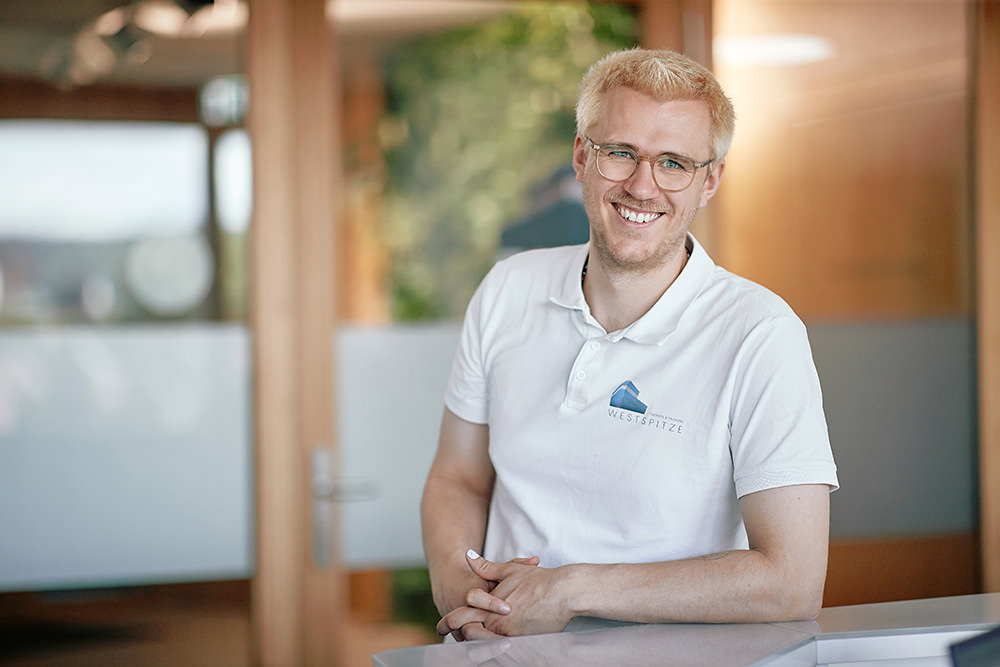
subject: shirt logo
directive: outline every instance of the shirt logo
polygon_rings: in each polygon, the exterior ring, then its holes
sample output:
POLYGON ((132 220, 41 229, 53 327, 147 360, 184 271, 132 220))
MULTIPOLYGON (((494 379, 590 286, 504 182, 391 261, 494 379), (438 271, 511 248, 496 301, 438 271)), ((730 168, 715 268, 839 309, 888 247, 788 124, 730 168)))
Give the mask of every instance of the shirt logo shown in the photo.
POLYGON ((668 416, 651 411, 647 412, 647 405, 638 399, 639 390, 632 381, 625 381, 616 388, 611 397, 607 415, 610 419, 637 427, 650 428, 679 435, 684 433, 685 427, 683 419, 668 416))
POLYGON ((610 402, 610 406, 641 414, 645 414, 648 406, 638 399, 639 391, 631 381, 627 380, 620 384, 613 393, 610 402))

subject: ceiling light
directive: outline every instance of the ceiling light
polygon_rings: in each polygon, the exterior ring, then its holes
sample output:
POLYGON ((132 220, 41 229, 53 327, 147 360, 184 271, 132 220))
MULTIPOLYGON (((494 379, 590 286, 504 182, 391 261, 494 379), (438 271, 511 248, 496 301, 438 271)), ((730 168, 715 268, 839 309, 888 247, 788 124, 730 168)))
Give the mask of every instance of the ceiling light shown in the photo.
POLYGON ((99 17, 94 24, 94 28, 98 34, 106 36, 112 35, 122 29, 127 21, 127 16, 125 10, 120 7, 109 11, 99 17))
POLYGON ((721 64, 732 66, 778 66, 808 64, 823 61, 833 57, 834 49, 829 40, 818 36, 802 34, 767 34, 748 36, 723 36, 713 39, 713 58, 721 64))
POLYGON ((237 32, 247 24, 249 13, 246 3, 239 0, 217 0, 212 4, 207 6, 193 14, 184 29, 196 35, 200 35, 237 32))
POLYGON ((148 0, 137 5, 133 20, 137 26, 153 34, 172 37, 177 36, 183 31, 185 24, 190 16, 187 11, 174 2, 167 0, 148 0))
MULTIPOLYGON (((106 75, 114 69, 116 62, 115 53, 111 45, 106 41, 115 37, 104 37, 91 30, 84 30, 78 36, 74 43, 73 52, 78 63, 84 68, 93 73, 94 77, 106 75)), ((116 35, 126 29, 122 28, 116 35)))
POLYGON ((510 10, 512 6, 509 0, 479 0, 475 2, 460 0, 422 0, 418 2, 411 0, 326 0, 326 15, 339 29, 365 27, 384 29, 403 26, 439 25, 450 24, 492 16, 500 12, 510 10))

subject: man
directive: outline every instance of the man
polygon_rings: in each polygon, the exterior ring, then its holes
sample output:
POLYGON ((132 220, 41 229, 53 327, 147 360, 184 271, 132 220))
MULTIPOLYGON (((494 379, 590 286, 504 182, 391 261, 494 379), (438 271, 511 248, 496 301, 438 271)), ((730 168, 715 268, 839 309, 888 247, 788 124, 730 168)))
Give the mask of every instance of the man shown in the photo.
POLYGON ((632 50, 611 54, 592 67, 581 84, 573 162, 591 227, 588 245, 525 252, 498 264, 483 281, 470 303, 446 395, 438 450, 429 474, 422 503, 423 530, 435 601, 443 616, 437 630, 461 640, 562 630, 575 615, 639 622, 762 622, 812 618, 820 610, 826 570, 830 492, 838 483, 828 439, 819 386, 804 326, 780 297, 715 265, 687 229, 719 187, 734 123, 732 105, 707 69, 671 51, 632 50))

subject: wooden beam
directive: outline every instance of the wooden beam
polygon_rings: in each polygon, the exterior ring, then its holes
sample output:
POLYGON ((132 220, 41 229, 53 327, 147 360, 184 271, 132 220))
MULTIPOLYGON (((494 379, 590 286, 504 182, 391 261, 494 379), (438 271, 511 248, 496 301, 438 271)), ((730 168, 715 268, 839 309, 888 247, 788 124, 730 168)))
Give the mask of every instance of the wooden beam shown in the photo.
MULTIPOLYGON (((253 147, 254 216, 251 228, 251 317, 253 345, 257 487, 257 566, 253 584, 253 615, 257 663, 264 665, 343 664, 342 617, 346 594, 334 544, 322 545, 335 555, 326 569, 313 562, 313 505, 310 483, 310 455, 315 447, 334 447, 333 342, 335 310, 338 156, 336 137, 337 120, 332 32, 327 25, 324 0, 253 0, 250 4, 247 66, 250 100, 247 120, 253 147)), ((333 525, 325 525, 327 535, 337 535, 333 525)))
POLYGON ((654 49, 669 49, 683 53, 711 69, 712 65, 711 43, 712 37, 712 0, 640 0, 638 5, 640 34, 643 47, 654 49))
POLYGON ((0 118, 30 118, 96 120, 198 122, 199 117, 198 108, 198 91, 194 88, 158 88, 100 85, 64 90, 42 81, 0 76, 0 118))
POLYGON ((983 589, 988 592, 1000 592, 1000 408, 1000 276, 1000 177, 1000 3, 995 0, 980 0, 975 4, 976 17, 975 92, 977 101, 975 133, 976 137, 976 229, 978 277, 978 327, 981 511, 983 589))
MULTIPOLYGON (((685 54, 709 69, 713 69, 712 50, 713 23, 712 0, 638 0, 637 5, 641 47, 653 49, 669 49, 685 54)), ((720 222, 718 214, 719 204, 713 203, 699 213, 692 226, 692 231, 709 253, 718 260, 720 255, 718 241, 720 222)), ((727 188, 722 187, 723 196, 727 188)))

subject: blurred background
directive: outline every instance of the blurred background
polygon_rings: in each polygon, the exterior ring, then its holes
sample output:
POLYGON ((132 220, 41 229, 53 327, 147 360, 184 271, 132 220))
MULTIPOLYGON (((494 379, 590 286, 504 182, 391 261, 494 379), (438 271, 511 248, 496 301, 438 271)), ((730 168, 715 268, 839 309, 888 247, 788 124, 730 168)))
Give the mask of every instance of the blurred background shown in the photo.
POLYGON ((613 2, 434 0, 37 0, 0 3, 0 662, 25 665, 142 664, 368 664, 371 652, 438 640, 419 532, 418 499, 434 451, 445 383, 467 299, 494 261, 521 249, 584 242, 588 226, 570 165, 577 84, 586 68, 607 51, 637 45, 681 50, 714 69, 735 103, 738 121, 723 188, 692 228, 717 263, 779 292, 806 321, 819 371, 842 488, 832 496, 832 544, 825 606, 974 593, 1000 586, 985 474, 996 474, 994 432, 981 428, 983 273, 977 256, 985 209, 977 193, 987 177, 980 154, 984 35, 999 23, 977 0, 640 0, 613 2))

